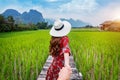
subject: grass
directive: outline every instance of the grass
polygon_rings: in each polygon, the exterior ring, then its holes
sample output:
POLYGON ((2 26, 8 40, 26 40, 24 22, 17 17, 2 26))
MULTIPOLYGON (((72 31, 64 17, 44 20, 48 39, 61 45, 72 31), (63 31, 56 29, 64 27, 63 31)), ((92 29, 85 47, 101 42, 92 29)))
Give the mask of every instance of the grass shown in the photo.
MULTIPOLYGON (((76 63, 78 69, 83 75, 83 79, 86 80, 119 80, 120 78, 120 48, 120 33, 118 32, 102 32, 94 30, 94 31, 85 30, 83 31, 80 29, 73 29, 69 35, 68 35, 70 39, 70 47, 76 63)), ((49 31, 47 30, 40 30, 36 31, 30 31, 14 32, 4 33, 0 33, 0 76, 0 80, 36 80, 36 79, 42 68, 46 60, 48 55, 49 41, 50 40, 49 31)))
POLYGON ((72 32, 100 32, 101 30, 100 29, 96 27, 97 28, 76 28, 72 29, 72 32))
POLYGON ((84 80, 119 80, 120 78, 120 48, 120 33, 118 32, 71 32, 70 36, 69 34, 71 45, 70 44, 75 61, 80 72, 82 72, 84 80))
POLYGON ((35 80, 43 66, 48 55, 48 51, 49 37, 48 31, 27 31, 23 32, 18 32, 2 33, 0 35, 0 65, 1 63, 0 70, 0 80, 35 80))

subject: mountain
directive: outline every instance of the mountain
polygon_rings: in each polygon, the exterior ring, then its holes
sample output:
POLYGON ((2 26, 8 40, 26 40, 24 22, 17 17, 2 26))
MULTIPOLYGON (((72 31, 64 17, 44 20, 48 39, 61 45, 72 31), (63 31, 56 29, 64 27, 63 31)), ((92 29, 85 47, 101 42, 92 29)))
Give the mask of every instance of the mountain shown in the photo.
MULTIPOLYGON (((71 23, 72 27, 82 27, 88 25, 90 24, 85 22, 84 22, 80 20, 75 20, 71 18, 69 19, 61 18, 62 21, 65 20, 71 23)), ((52 19, 45 19, 46 22, 48 22, 48 24, 54 24, 54 21, 56 20, 52 19)))
POLYGON ((26 23, 32 23, 36 24, 38 22, 44 22, 45 21, 42 15, 42 13, 41 13, 36 10, 31 9, 29 12, 23 12, 22 14, 17 11, 18 10, 11 9, 7 9, 6 11, 1 14, 5 16, 5 17, 12 16, 13 16, 13 17, 17 23, 20 22, 28 24, 26 23))
POLYGON ((10 16, 19 17, 21 15, 17 10, 11 9, 7 9, 6 11, 2 13, 5 17, 9 16, 10 14, 10 16))
POLYGON ((66 19, 62 18, 61 20, 65 20, 71 23, 72 27, 82 27, 87 25, 89 24, 80 20, 75 20, 71 18, 70 19, 66 19))
POLYGON ((19 20, 20 23, 21 19, 21 15, 17 10, 11 9, 7 9, 6 11, 1 14, 5 16, 6 19, 8 16, 13 16, 14 20, 16 20, 16 24, 19 20))
POLYGON ((45 20, 43 18, 42 14, 36 10, 32 10, 32 8, 29 12, 25 12, 21 15, 22 21, 26 23, 30 23, 31 22, 36 24, 38 22, 44 22, 45 20))
MULTIPOLYGON (((27 23, 32 23, 36 24, 38 22, 45 22, 45 21, 49 23, 47 24, 54 24, 55 19, 44 19, 41 12, 39 12, 36 10, 30 9, 30 11, 28 12, 23 12, 22 14, 17 11, 18 10, 11 9, 7 9, 6 11, 1 14, 5 16, 5 17, 12 16, 13 16, 14 20, 15 18, 15 23, 24 23, 29 24, 27 23)), ((61 20, 65 20, 71 23, 72 27, 82 27, 86 25, 87 25, 89 24, 80 20, 75 20, 71 18, 69 19, 61 18, 61 20)))

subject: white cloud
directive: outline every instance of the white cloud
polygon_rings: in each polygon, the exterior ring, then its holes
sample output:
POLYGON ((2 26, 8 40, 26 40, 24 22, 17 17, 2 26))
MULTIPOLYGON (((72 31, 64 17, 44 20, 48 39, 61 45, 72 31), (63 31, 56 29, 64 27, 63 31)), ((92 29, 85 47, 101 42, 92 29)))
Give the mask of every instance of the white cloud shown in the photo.
POLYGON ((48 2, 57 2, 59 0, 45 0, 48 2))
POLYGON ((111 3, 105 7, 102 8, 98 10, 98 13, 97 11, 94 15, 94 13, 89 17, 85 20, 93 24, 94 25, 98 25, 107 20, 113 20, 120 16, 120 3, 111 3))
POLYGON ((120 17, 120 3, 115 2, 111 2, 111 3, 106 5, 106 6, 103 7, 101 6, 97 3, 96 2, 95 0, 83 0, 85 1, 81 0, 77 1, 79 0, 72 0, 72 1, 68 3, 63 5, 60 7, 61 13, 64 17, 70 18, 70 17, 75 19, 79 19, 86 22, 91 23, 93 25, 98 25, 107 20, 112 20, 118 17, 120 17))
POLYGON ((96 9, 98 5, 95 0, 72 0, 72 1, 66 4, 64 4, 60 7, 61 9, 61 11, 67 12, 78 13, 85 12, 85 11, 89 12, 95 10, 96 9))
MULTIPOLYGON (((22 13, 22 12, 27 11, 29 11, 29 9, 35 9, 41 12, 42 12, 43 16, 46 18, 71 18, 83 20, 86 18, 84 16, 88 15, 90 12, 95 10, 98 4, 94 1, 96 0, 72 0, 72 1, 65 4, 65 2, 62 6, 61 4, 60 7, 55 9, 51 8, 48 7, 48 8, 41 7, 39 4, 39 6, 37 5, 38 6, 28 3, 30 4, 24 3, 24 4, 29 6, 21 6, 21 4, 20 4, 15 0, 17 2, 13 2, 17 4, 13 5, 9 5, 3 9, 1 10, 5 10, 9 8, 15 9, 22 13)), ((46 1, 52 2, 59 1, 57 0, 48 0, 46 1)))
MULTIPOLYGON (((20 4, 15 0, 14 4, 15 3, 17 3, 13 5, 9 5, 1 9, 0 7, 0 12, 2 12, 7 9, 11 9, 9 8, 15 9, 22 13, 22 12, 27 11, 29 11, 31 9, 35 9, 41 12, 42 13, 44 18, 54 18, 52 19, 61 18, 70 18, 77 19, 87 22, 91 23, 93 25, 98 25, 105 21, 105 20, 114 19, 118 17, 119 15, 120 17, 120 3, 115 3, 117 2, 111 3, 110 4, 103 7, 99 7, 101 6, 94 0, 72 0, 71 2, 65 3, 61 5, 57 8, 56 9, 47 7, 48 8, 43 7, 39 5, 33 5, 32 3, 30 4, 24 3, 28 6, 21 6, 21 4, 20 4)), ((49 1, 59 1, 57 0, 46 0, 49 1)))
POLYGON ((88 15, 89 14, 93 11, 97 9, 98 5, 95 1, 96 0, 72 0, 72 1, 65 4, 58 6, 60 7, 55 9, 45 8, 44 12, 43 10, 44 17, 49 18, 70 18, 84 20, 84 16, 88 15))

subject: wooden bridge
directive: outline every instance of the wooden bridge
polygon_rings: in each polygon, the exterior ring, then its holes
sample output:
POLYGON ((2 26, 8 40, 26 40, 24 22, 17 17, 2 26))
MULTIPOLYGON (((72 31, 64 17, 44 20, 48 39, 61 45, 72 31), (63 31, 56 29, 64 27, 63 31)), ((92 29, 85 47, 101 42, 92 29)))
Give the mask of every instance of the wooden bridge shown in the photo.
MULTIPOLYGON (((73 59, 73 56, 70 56, 70 65, 72 69, 72 74, 70 78, 70 80, 82 80, 82 74, 79 72, 78 71, 76 67, 75 63, 73 59)), ((45 79, 47 72, 48 69, 52 61, 52 56, 48 56, 48 59, 47 59, 45 64, 44 65, 42 70, 37 79, 38 80, 45 80, 45 79)))

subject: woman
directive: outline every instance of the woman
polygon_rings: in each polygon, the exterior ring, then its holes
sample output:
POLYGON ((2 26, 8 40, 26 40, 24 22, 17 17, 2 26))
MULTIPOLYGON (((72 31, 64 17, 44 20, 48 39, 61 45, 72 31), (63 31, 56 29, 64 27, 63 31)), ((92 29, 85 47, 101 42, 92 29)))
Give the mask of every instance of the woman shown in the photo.
POLYGON ((50 35, 52 36, 51 38, 50 45, 50 49, 49 49, 51 56, 52 54, 53 60, 53 61, 50 66, 47 72, 46 80, 57 80, 59 76, 60 69, 62 69, 64 67, 70 67, 69 62, 70 49, 69 46, 69 37, 68 39, 67 34, 70 32, 71 28, 71 24, 69 22, 65 21, 58 20, 56 21, 55 22, 51 30, 50 31, 50 35))

